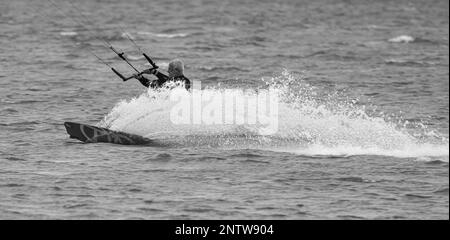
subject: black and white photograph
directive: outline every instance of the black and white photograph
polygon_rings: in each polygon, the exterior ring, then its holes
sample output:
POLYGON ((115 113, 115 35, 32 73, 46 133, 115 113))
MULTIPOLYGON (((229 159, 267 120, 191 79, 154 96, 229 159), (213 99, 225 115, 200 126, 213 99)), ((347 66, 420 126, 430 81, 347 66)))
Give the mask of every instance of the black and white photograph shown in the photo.
POLYGON ((280 231, 276 226, 262 224, 240 225, 192 225, 190 220, 268 220, 449 220, 449 0, 59 0, 0 0, 0 220, 170 220, 187 221, 169 231, 171 235, 186 239, 203 239, 220 234, 238 236, 253 234, 263 240, 280 231))

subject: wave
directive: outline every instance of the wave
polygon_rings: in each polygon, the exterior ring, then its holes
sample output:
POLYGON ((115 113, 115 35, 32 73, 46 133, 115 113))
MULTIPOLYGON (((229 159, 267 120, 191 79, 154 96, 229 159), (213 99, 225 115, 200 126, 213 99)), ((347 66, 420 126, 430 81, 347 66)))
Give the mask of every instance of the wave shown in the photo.
POLYGON ((438 45, 443 44, 447 44, 448 42, 436 40, 426 39, 427 38, 414 37, 407 35, 402 35, 395 37, 388 40, 388 42, 395 43, 412 43, 425 44, 438 45))
MULTIPOLYGON (((266 88, 277 90, 278 96, 277 131, 267 134, 260 132, 266 126, 255 124, 175 124, 170 119, 171 111, 177 102, 170 101, 170 90, 165 88, 157 90, 151 89, 137 97, 119 102, 112 110, 98 125, 120 131, 132 133, 167 142, 176 146, 190 146, 210 148, 257 149, 288 152, 296 154, 309 156, 322 155, 334 156, 375 155, 405 158, 415 158, 438 157, 448 161, 449 147, 448 137, 438 133, 435 129, 428 129, 425 124, 416 123, 412 124, 405 120, 395 118, 371 111, 369 107, 359 103, 357 99, 350 99, 336 93, 331 93, 306 83, 300 76, 285 71, 278 76, 266 80, 266 88)), ((225 92, 230 90, 239 92, 239 89, 227 89, 208 87, 198 92, 210 96, 222 96, 225 92)), ((258 91, 246 91, 239 94, 246 100, 257 97, 258 91)), ((175 88, 182 91, 182 85, 175 88)), ((245 109, 250 109, 254 106, 248 105, 245 109)), ((248 113, 242 113, 242 117, 246 117, 248 113)), ((236 111, 236 103, 232 111, 236 111)), ((186 91, 187 96, 192 93, 186 91)))
POLYGON ((128 39, 135 40, 135 37, 133 36, 128 32, 122 32, 121 37, 124 38, 128 39))
POLYGON ((210 72, 225 71, 229 72, 232 71, 243 71, 248 72, 251 70, 241 67, 240 65, 239 67, 233 66, 208 66, 204 65, 206 66, 201 66, 195 67, 194 65, 194 68, 198 69, 198 70, 210 72))
POLYGON ((409 60, 399 59, 391 59, 393 58, 385 60, 385 64, 389 65, 398 66, 419 67, 425 67, 430 65, 430 64, 424 61, 409 60))
POLYGON ((72 31, 63 32, 65 31, 59 33, 61 34, 59 35, 64 36, 77 36, 78 34, 79 33, 72 31))
POLYGON ((302 149, 277 149, 274 151, 279 151, 292 153, 305 156, 336 156, 345 157, 365 155, 380 156, 387 156, 399 158, 418 158, 419 160, 432 161, 436 158, 442 158, 441 160, 445 162, 449 161, 449 144, 430 144, 424 143, 422 144, 406 144, 403 147, 388 149, 377 146, 367 147, 346 145, 336 146, 335 147, 320 145, 312 145, 302 149))
POLYGON ((389 42, 394 43, 410 43, 415 41, 415 38, 411 36, 407 35, 402 35, 395 37, 388 40, 389 42))
POLYGON ((141 60, 145 58, 143 55, 133 55, 127 54, 126 57, 127 59, 133 61, 137 61, 141 60))
POLYGON ((141 31, 136 34, 143 35, 152 36, 162 38, 183 38, 189 36, 189 34, 187 33, 175 33, 171 34, 161 33, 157 33, 141 31))

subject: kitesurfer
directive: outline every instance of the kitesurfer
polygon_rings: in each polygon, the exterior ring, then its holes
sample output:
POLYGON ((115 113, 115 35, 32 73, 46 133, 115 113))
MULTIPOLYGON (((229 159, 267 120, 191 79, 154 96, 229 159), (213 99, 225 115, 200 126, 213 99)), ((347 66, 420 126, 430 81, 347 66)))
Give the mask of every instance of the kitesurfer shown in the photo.
POLYGON ((142 73, 147 74, 152 74, 156 76, 157 80, 152 81, 147 78, 141 74, 135 76, 135 78, 139 80, 141 84, 147 87, 155 88, 159 88, 167 82, 180 82, 184 83, 186 89, 189 90, 191 83, 188 78, 184 76, 184 65, 182 61, 178 59, 170 61, 168 68, 168 76, 162 73, 155 68, 148 69, 143 71, 142 73))

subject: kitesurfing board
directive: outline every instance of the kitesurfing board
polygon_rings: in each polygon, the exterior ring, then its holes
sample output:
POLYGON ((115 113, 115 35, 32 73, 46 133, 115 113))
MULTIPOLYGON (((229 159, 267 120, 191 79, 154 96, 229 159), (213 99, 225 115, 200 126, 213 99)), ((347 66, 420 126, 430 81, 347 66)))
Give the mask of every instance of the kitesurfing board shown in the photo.
POLYGON ((141 136, 122 132, 110 130, 106 128, 104 128, 83 124, 71 122, 65 122, 64 125, 67 131, 71 138, 77 139, 83 142, 88 143, 98 143, 98 142, 119 144, 128 145, 139 145, 148 144, 152 143, 152 140, 141 136))

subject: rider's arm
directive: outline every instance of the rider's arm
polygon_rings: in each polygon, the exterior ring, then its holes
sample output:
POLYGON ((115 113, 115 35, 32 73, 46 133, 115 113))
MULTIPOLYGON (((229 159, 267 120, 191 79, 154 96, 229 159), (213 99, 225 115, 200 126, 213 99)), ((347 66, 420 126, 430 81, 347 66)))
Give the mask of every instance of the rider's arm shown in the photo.
POLYGON ((154 74, 157 78, 157 80, 153 80, 155 81, 151 82, 150 87, 155 88, 161 87, 167 80, 168 82, 169 77, 166 75, 160 72, 155 69, 154 69, 149 72, 149 73, 154 74))
POLYGON ((149 86, 150 88, 151 81, 143 76, 141 75, 139 76, 137 76, 136 79, 140 81, 139 82, 143 85, 148 88, 149 86))
POLYGON ((148 88, 149 87, 150 87, 154 88, 159 87, 165 83, 169 78, 164 74, 160 72, 155 69, 147 69, 149 70, 144 70, 143 73, 148 74, 152 74, 154 75, 159 79, 151 81, 142 75, 141 75, 134 77, 137 79, 141 82, 141 84, 148 88))
POLYGON ((154 75, 159 79, 155 80, 157 81, 159 86, 160 86, 166 82, 167 80, 168 82, 169 77, 166 75, 156 70, 155 71, 154 75))
POLYGON ((191 82, 187 77, 183 76, 184 79, 185 87, 188 91, 189 90, 191 86, 191 82))

